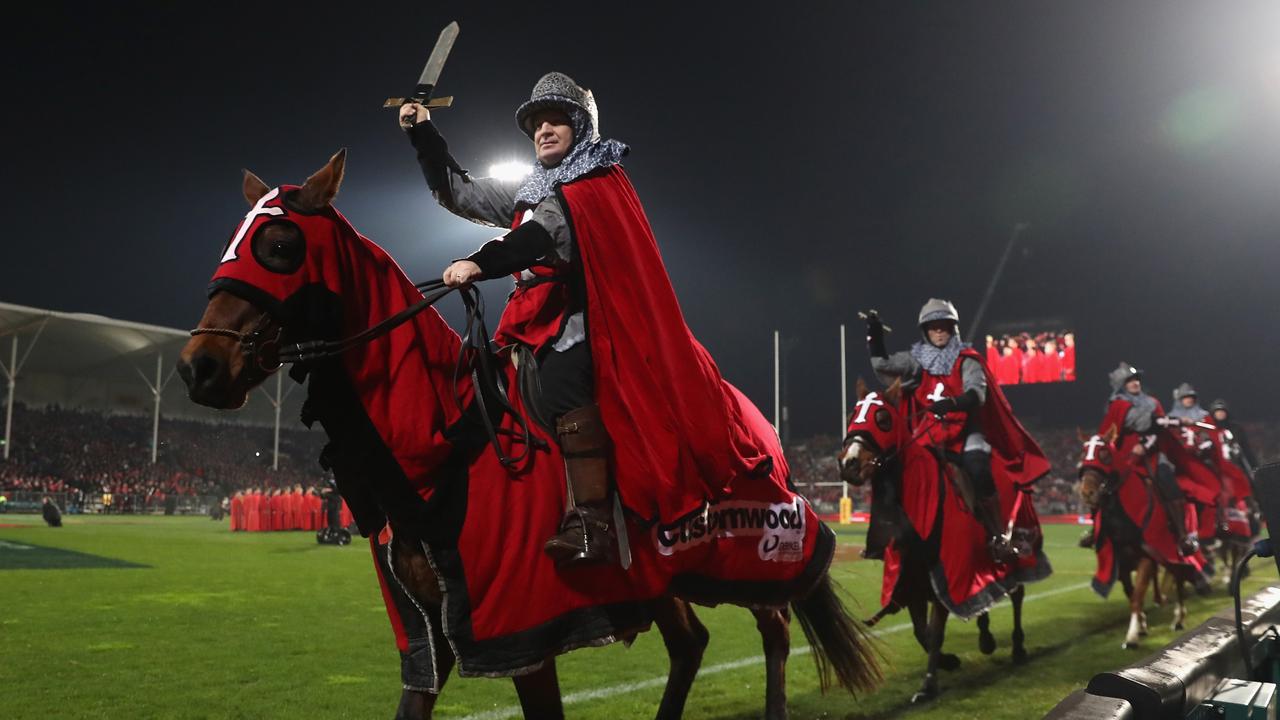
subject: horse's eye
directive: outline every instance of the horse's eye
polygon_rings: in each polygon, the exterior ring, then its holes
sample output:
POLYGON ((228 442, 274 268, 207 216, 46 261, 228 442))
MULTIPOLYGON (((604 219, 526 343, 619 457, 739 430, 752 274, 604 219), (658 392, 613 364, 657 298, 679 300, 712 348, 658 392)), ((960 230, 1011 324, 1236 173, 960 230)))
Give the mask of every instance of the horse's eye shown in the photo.
POLYGON ((876 411, 874 416, 877 427, 884 432, 890 432, 892 429, 892 418, 889 412, 883 408, 876 411))
POLYGON ((252 242, 253 255, 260 265, 272 272, 283 274, 292 274, 300 268, 305 260, 306 248, 305 237, 296 225, 286 220, 276 220, 264 224, 255 232, 252 242))

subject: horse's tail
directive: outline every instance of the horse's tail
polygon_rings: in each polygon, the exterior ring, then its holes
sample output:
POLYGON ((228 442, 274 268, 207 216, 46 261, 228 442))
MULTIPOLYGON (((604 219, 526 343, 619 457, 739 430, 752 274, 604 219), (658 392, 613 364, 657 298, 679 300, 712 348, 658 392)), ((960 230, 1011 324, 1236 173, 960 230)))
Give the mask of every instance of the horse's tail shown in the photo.
POLYGON ((808 641, 817 666, 820 688, 824 692, 835 683, 854 694, 873 691, 883 679, 879 664, 881 658, 872 644, 873 639, 862 624, 849 614, 836 591, 837 587, 829 576, 824 574, 812 591, 805 597, 792 603, 792 608, 808 641))

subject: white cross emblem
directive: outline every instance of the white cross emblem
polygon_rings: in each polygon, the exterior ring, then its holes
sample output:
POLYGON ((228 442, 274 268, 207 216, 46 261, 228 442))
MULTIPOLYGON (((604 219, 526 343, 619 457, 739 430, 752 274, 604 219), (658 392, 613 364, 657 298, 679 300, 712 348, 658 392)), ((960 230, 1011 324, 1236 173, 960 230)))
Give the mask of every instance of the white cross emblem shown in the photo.
POLYGON ((280 194, 278 186, 265 194, 246 215, 235 236, 229 244, 225 253, 220 262, 224 263, 236 259, 238 248, 248 230, 252 225, 257 217, 262 215, 277 216, 285 214, 283 208, 277 207, 268 208, 263 206, 280 194))
POLYGON ((943 393, 944 385, 942 382, 938 382, 932 394, 927 395, 925 399, 935 402, 937 402, 946 397, 943 393))
POLYGON ((1196 433, 1190 428, 1183 428, 1182 433, 1185 444, 1189 447, 1194 447, 1196 443, 1196 433))
POLYGON ((883 406, 884 402, 878 399, 878 393, 872 391, 855 405, 860 409, 854 420, 854 424, 860 424, 865 422, 868 411, 872 406, 883 406))
POLYGON ((1093 435, 1085 445, 1086 451, 1085 460, 1090 461, 1095 461, 1095 454, 1097 449, 1106 445, 1106 442, 1101 439, 1099 435, 1093 435))

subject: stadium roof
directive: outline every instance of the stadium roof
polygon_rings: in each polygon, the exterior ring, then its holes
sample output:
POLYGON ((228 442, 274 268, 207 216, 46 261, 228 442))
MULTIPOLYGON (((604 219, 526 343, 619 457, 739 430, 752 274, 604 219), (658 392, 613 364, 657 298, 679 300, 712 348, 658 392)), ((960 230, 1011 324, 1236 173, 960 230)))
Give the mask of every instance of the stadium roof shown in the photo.
MULTIPOLYGON (((18 376, 14 400, 31 405, 57 404, 68 407, 82 407, 114 412, 152 413, 155 409, 154 389, 159 374, 161 416, 273 425, 275 417, 274 403, 275 381, 269 379, 264 391, 253 394, 244 408, 233 413, 202 408, 187 400, 185 387, 175 373, 178 354, 189 337, 188 331, 82 313, 68 313, 0 302, 0 381, 6 380, 13 367, 15 338, 18 376)), ((286 422, 295 418, 304 393, 293 391, 297 386, 285 378, 283 388, 286 399, 281 413, 286 422)))

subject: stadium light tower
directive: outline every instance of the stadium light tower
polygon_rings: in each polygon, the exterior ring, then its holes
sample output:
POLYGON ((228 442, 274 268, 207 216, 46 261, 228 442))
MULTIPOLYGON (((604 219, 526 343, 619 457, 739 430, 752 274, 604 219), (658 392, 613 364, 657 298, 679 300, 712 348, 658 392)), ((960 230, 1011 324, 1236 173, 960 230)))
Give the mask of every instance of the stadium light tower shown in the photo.
POLYGON ((488 172, 488 177, 504 181, 514 181, 521 180, 529 174, 532 169, 530 164, 512 161, 496 163, 490 166, 488 172))

